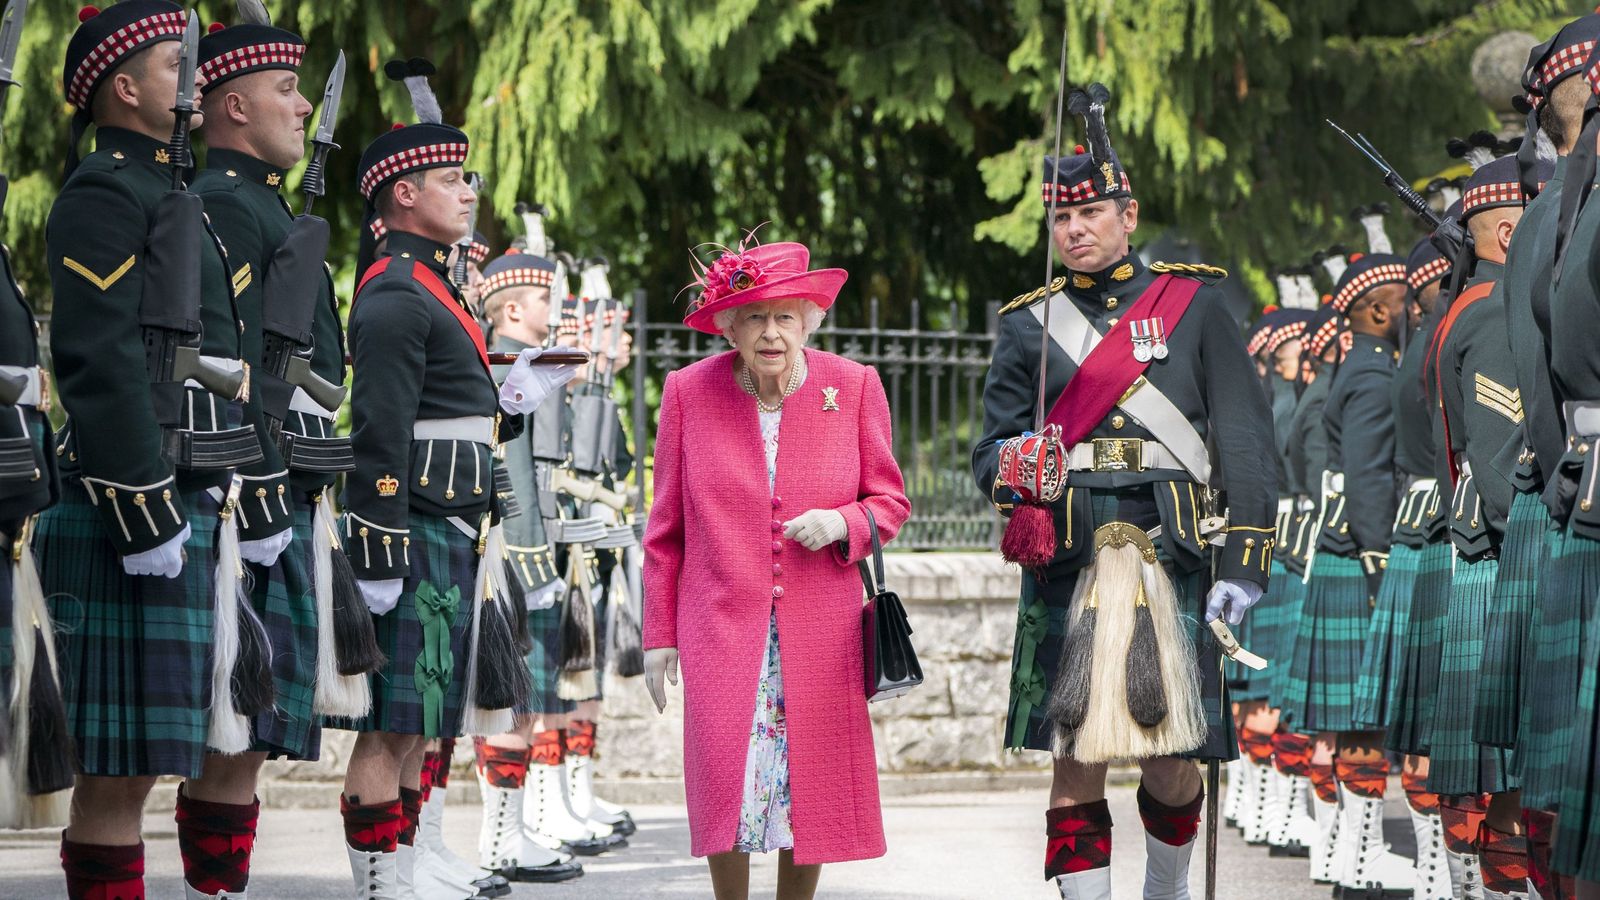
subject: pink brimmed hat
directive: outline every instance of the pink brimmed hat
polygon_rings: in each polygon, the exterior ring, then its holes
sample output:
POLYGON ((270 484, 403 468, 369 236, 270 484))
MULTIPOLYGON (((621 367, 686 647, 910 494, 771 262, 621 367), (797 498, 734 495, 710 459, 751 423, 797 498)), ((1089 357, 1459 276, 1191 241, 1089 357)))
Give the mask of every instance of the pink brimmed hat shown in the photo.
POLYGON ((848 276, 845 270, 837 268, 808 270, 809 250, 805 245, 795 242, 775 242, 724 251, 709 265, 696 259, 697 277, 686 289, 700 288, 696 297, 690 302, 685 324, 704 333, 721 334, 713 322, 718 311, 756 302, 786 299, 807 299, 825 310, 831 307, 848 276))

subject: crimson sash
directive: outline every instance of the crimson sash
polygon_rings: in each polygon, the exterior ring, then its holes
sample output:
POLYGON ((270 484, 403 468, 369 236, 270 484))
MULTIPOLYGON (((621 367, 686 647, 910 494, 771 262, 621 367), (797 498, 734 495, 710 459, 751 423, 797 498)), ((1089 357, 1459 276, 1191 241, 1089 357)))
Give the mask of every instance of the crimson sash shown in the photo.
MULTIPOLYGON (((452 313, 471 339, 486 370, 492 372, 483 333, 476 322, 456 300, 445 285, 432 270, 418 261, 412 260, 411 276, 452 313)), ((395 258, 391 256, 382 258, 369 267, 357 287, 355 297, 359 297, 366 284, 386 270, 395 258)))
POLYGON ((1448 335, 1462 312, 1475 303, 1490 295, 1496 281, 1485 281, 1468 286, 1455 298, 1440 325, 1436 330, 1425 361, 1425 370, 1431 374, 1434 385, 1434 399, 1438 403, 1445 436, 1447 465, 1453 488, 1460 478, 1456 458, 1456 443, 1453 438, 1445 405, 1443 401, 1443 374, 1440 370, 1440 357, 1448 335))
POLYGON ((1172 335, 1202 284, 1194 279, 1162 274, 1143 293, 1127 312, 1084 359, 1047 414, 1045 423, 1061 426, 1063 445, 1069 449, 1084 440, 1116 405, 1130 386, 1146 371, 1151 361, 1140 362, 1132 356, 1132 322, 1157 317, 1162 318, 1167 336, 1172 335))

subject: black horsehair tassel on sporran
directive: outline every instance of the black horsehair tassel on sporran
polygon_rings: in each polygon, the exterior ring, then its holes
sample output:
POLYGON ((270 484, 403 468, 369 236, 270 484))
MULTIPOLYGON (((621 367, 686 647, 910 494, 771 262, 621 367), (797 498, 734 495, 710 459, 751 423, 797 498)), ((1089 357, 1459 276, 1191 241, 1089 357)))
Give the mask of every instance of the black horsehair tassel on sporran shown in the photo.
POLYGON ((1135 604, 1135 626, 1126 662, 1128 688, 1127 701, 1130 715, 1141 727, 1154 727, 1167 717, 1168 708, 1162 674, 1161 654, 1150 607, 1141 581, 1135 604))
POLYGON ((483 600, 477 679, 475 685, 475 703, 485 710, 509 709, 531 694, 533 687, 529 670, 519 649, 511 620, 512 615, 502 597, 492 596, 483 600))
POLYGON ((1098 612, 1098 597, 1092 586, 1084 605, 1077 618, 1070 623, 1060 660, 1060 668, 1048 715, 1062 731, 1075 732, 1081 727, 1087 716, 1092 680, 1095 636, 1098 612))
POLYGON ((516 645, 520 654, 525 656, 533 650, 533 641, 529 626, 526 591, 508 557, 504 565, 504 575, 509 613, 513 620, 516 645))
POLYGON ((373 618, 361 597, 352 566, 342 548, 335 544, 331 551, 330 568, 332 575, 333 625, 336 642, 335 651, 339 674, 346 676, 362 675, 379 670, 387 664, 387 658, 377 642, 373 618))
POLYGON ((563 673, 576 673, 592 670, 595 666, 595 624, 593 608, 579 586, 575 584, 568 589, 563 608, 560 631, 560 668, 563 673))
POLYGON ((231 684, 236 712, 247 717, 252 717, 271 710, 276 706, 275 685, 271 668, 272 647, 268 634, 251 601, 247 582, 246 588, 240 591, 237 599, 238 607, 239 649, 232 675, 231 684))
POLYGON ((629 678, 644 674, 644 654, 642 646, 642 628, 633 610, 632 598, 622 587, 626 580, 619 567, 614 571, 609 606, 611 610, 608 632, 611 638, 615 671, 618 677, 629 678))
POLYGON ((50 663, 45 637, 41 629, 33 627, 35 648, 29 690, 26 728, 28 732, 27 749, 27 782, 29 793, 36 795, 64 790, 73 786, 74 776, 72 745, 63 698, 50 663))

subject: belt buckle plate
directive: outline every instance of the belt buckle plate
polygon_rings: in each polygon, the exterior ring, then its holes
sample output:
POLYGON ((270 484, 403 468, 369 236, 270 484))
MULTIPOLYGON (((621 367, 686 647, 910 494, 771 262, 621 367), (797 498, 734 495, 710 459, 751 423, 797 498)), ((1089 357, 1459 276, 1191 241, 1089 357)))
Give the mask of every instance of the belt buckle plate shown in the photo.
POLYGON ((1093 438, 1092 442, 1093 448, 1093 472, 1139 472, 1145 470, 1142 461, 1142 448, 1143 440, 1138 438, 1093 438))

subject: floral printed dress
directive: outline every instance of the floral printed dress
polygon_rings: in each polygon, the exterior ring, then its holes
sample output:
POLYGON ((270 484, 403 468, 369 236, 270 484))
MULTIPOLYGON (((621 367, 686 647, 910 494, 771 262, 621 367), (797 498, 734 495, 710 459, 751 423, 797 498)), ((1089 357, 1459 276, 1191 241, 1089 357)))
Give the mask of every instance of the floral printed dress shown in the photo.
MULTIPOLYGON (((744 852, 768 852, 779 849, 792 849, 794 841, 791 827, 787 729, 785 715, 776 613, 775 608, 771 614, 763 668, 758 681, 754 716, 749 742, 739 828, 733 850, 744 852)), ((769 478, 769 492, 775 483, 780 412, 759 412, 760 424, 769 478)))

